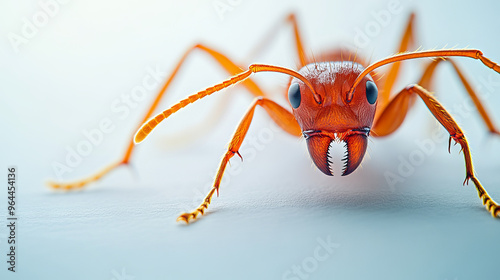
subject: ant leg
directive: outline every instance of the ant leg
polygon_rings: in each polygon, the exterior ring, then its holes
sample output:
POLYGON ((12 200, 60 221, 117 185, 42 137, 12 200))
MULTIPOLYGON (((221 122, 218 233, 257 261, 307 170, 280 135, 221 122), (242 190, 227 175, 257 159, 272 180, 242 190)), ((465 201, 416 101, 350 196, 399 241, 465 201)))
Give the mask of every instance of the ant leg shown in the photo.
POLYGON ((496 128, 494 124, 479 98, 462 71, 454 60, 450 58, 446 59, 444 58, 432 61, 428 64, 418 84, 425 88, 429 88, 431 84, 434 72, 438 64, 445 61, 450 63, 453 67, 456 73, 460 79, 463 85, 477 109, 480 115, 487 127, 490 133, 500 135, 500 131, 496 128))
POLYGON ((251 58, 257 56, 257 54, 261 52, 268 47, 269 43, 275 38, 277 34, 284 24, 292 24, 297 54, 300 64, 298 68, 305 66, 310 61, 308 57, 307 58, 304 51, 303 42, 299 30, 298 24, 295 13, 289 13, 285 18, 281 20, 271 29, 269 31, 266 35, 260 42, 251 52, 249 56, 251 58))
MULTIPOLYGON (((224 55, 202 44, 197 44, 187 50, 181 58, 161 89, 158 93, 149 109, 142 119, 138 124, 137 129, 133 130, 134 132, 145 122, 149 119, 155 110, 182 65, 188 56, 194 50, 198 49, 204 51, 217 61, 231 76, 241 72, 241 68, 224 55)), ((58 182, 52 181, 46 182, 50 187, 56 189, 73 190, 82 188, 88 184, 96 181, 116 168, 122 165, 126 165, 129 163, 130 157, 134 149, 134 143, 132 137, 129 137, 130 141, 125 151, 122 159, 104 168, 95 174, 83 179, 71 182, 58 182)), ((258 85, 250 79, 245 79, 241 84, 247 88, 254 96, 265 96, 264 92, 260 89, 258 85)))
POLYGON ((236 154, 241 157, 238 151, 247 133, 253 117, 255 109, 257 105, 263 107, 273 120, 282 128, 287 132, 296 136, 301 136, 301 130, 299 125, 292 114, 287 110, 271 100, 263 97, 257 97, 254 101, 239 124, 229 143, 227 151, 224 155, 221 162, 212 188, 198 208, 189 213, 182 213, 177 219, 177 221, 184 221, 187 223, 191 220, 196 219, 199 214, 203 215, 211 201, 213 195, 216 191, 218 196, 219 187, 225 168, 230 159, 236 154))
MULTIPOLYGON (((394 62, 391 66, 385 78, 383 78, 383 85, 380 92, 379 103, 380 108, 384 108, 389 101, 391 92, 396 80, 399 73, 400 67, 400 62, 394 62)), ((413 30, 415 14, 413 13, 409 16, 408 22, 402 37, 399 48, 397 53, 407 52, 410 47, 414 45, 414 32, 413 30)))
POLYGON ((461 151, 463 151, 466 170, 466 176, 464 184, 471 180, 473 181, 478 192, 479 197, 493 217, 500 215, 500 207, 488 194, 479 181, 475 176, 469 146, 463 132, 456 122, 441 104, 434 98, 430 92, 418 85, 409 85, 395 96, 383 111, 373 128, 376 136, 381 134, 386 135, 395 131, 400 125, 404 119, 408 105, 411 96, 415 94, 421 98, 433 115, 450 134, 450 146, 452 139, 461 145, 461 151))
POLYGON ((291 13, 286 19, 287 22, 291 22, 293 26, 296 45, 298 55, 301 66, 301 67, 306 65, 309 61, 306 56, 304 52, 304 49, 302 41, 300 34, 296 17, 294 13, 291 13))
POLYGON ((71 182, 62 183, 53 181, 47 181, 48 186, 54 189, 70 190, 74 190, 83 188, 85 186, 90 183, 98 180, 105 175, 119 166, 125 163, 121 162, 123 161, 119 161, 111 164, 107 166, 95 174, 83 179, 71 182))

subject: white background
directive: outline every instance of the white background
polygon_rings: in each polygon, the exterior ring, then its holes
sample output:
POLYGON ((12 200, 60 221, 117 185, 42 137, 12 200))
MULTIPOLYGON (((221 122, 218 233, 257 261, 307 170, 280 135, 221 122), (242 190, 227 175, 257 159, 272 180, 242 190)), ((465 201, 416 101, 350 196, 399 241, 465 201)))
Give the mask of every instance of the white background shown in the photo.
MULTIPOLYGON (((206 216, 189 226, 174 222, 178 214, 196 207, 210 184, 230 136, 253 97, 237 86, 187 107, 162 124, 134 153, 131 168, 121 168, 81 192, 60 193, 49 190, 44 182, 58 177, 53 167, 56 163, 64 164, 69 151, 86 139, 83 132, 98 128, 102 119, 110 118, 114 127, 72 171, 61 175, 65 181, 82 178, 119 159, 160 84, 123 119, 110 107, 142 82, 152 68, 169 74, 184 50, 200 41, 223 52, 243 66, 256 62, 295 67, 297 60, 290 27, 283 28, 259 55, 249 55, 266 33, 290 12, 296 11, 307 52, 314 54, 340 46, 355 46, 360 54, 376 60, 394 53, 410 11, 416 12, 416 40, 423 49, 450 47, 481 49, 491 60, 500 61, 497 18, 500 5, 487 1, 400 1, 400 11, 391 14, 388 24, 377 22, 377 13, 388 10, 389 1, 362 1, 350 4, 345 1, 168 1, 67 1, 17 49, 8 38, 22 33, 24 23, 42 12, 41 1, 3 1, 0 10, 0 90, 1 168, 14 165, 18 168, 17 273, 8 272, 6 262, 0 261, 1 279, 218 279, 472 279, 499 278, 498 260, 500 225, 482 206, 473 185, 463 187, 464 165, 458 146, 447 154, 447 141, 434 142, 435 148, 395 185, 390 186, 383 174, 398 173, 398 168, 415 153, 423 154, 416 142, 431 138, 434 122, 420 101, 398 133, 385 139, 372 139, 362 167, 348 177, 327 177, 313 166, 303 141, 270 129, 270 122, 264 112, 258 108, 248 136, 254 144, 247 143, 244 163, 234 157, 221 188, 220 197, 214 198, 206 216), (186 130, 197 125, 222 102, 228 101, 223 120, 209 131, 190 136, 186 130), (339 246, 319 260, 316 254, 320 240, 330 240, 339 246), (356 44, 356 34, 370 30, 368 44, 356 44), (224 2, 233 9, 219 13, 214 7, 224 2), (301 275, 291 272, 294 266, 303 271, 301 275)), ((459 109, 470 101, 449 64, 438 69, 434 90, 447 108, 451 108, 469 138, 478 177, 494 199, 500 200, 499 160, 500 139, 489 135, 475 110, 459 109)), ((198 51, 188 59, 160 107, 165 108, 179 99, 227 78, 227 74, 207 56, 198 51)), ((457 59, 474 86, 487 96, 485 102, 495 121, 499 124, 500 76, 477 61, 465 58, 457 59)), ((259 74, 254 77, 280 104, 287 104, 282 95, 288 77, 276 74, 259 74)), ((7 189, 0 189, 0 260, 7 259, 7 189)), ((407 63, 397 89, 418 80, 425 59, 407 63)))

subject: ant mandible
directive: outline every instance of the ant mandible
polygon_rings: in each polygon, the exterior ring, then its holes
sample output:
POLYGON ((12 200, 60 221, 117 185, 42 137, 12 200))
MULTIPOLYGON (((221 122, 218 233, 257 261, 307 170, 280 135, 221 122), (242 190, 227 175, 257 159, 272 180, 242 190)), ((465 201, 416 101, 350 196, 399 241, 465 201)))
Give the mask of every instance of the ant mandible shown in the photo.
POLYGON ((413 44, 413 29, 415 15, 411 14, 402 37, 397 54, 371 64, 364 69, 365 61, 351 51, 337 50, 321 56, 319 60, 313 60, 305 54, 295 14, 290 14, 285 21, 293 26, 295 42, 300 63, 300 70, 296 71, 272 65, 252 64, 244 71, 224 55, 202 44, 197 44, 185 52, 155 99, 141 122, 140 127, 126 150, 122 159, 86 179, 69 183, 48 182, 52 188, 68 190, 77 189, 97 180, 117 167, 128 164, 135 144, 142 142, 160 122, 189 104, 232 85, 241 83, 255 98, 234 133, 220 164, 213 186, 199 207, 190 213, 182 213, 177 220, 189 222, 205 212, 215 192, 218 194, 219 187, 226 165, 235 154, 241 157, 238 151, 247 133, 257 106, 262 106, 275 123, 289 134, 305 138, 310 156, 317 167, 327 175, 332 175, 329 157, 329 147, 332 141, 344 141, 346 146, 342 176, 350 174, 360 165, 366 151, 368 136, 379 137, 387 136, 399 128, 417 97, 423 101, 432 114, 450 134, 449 145, 452 139, 461 146, 465 161, 466 175, 464 184, 472 180, 478 192, 479 198, 494 218, 500 215, 500 206, 490 197, 474 174, 470 151, 465 135, 451 115, 427 89, 430 83, 437 65, 445 61, 451 64, 478 110, 489 131, 494 134, 500 135, 474 91, 458 66, 451 57, 467 57, 480 60, 486 66, 500 73, 500 66, 484 56, 481 51, 473 49, 449 49, 407 52, 413 44), (216 60, 233 77, 190 96, 150 119, 158 104, 186 58, 195 50, 204 51, 216 60), (292 112, 271 100, 250 77, 255 72, 277 72, 291 76, 288 88, 288 100, 292 108, 292 112), (391 96, 392 89, 399 73, 400 61, 417 58, 437 58, 428 63, 418 83, 407 86, 396 94, 391 96), (391 63, 389 71, 378 80, 373 79, 375 69, 391 63))

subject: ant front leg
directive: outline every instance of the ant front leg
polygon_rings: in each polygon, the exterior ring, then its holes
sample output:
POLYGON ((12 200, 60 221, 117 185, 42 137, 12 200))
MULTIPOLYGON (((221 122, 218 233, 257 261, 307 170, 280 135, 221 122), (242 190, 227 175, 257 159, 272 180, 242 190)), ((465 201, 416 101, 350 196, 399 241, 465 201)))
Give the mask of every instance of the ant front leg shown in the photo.
POLYGON ((410 85, 397 94, 385 108, 380 115, 380 117, 376 120, 372 130, 374 136, 381 136, 390 134, 398 128, 404 120, 410 99, 415 94, 421 98, 433 115, 450 134, 450 146, 452 139, 461 146, 464 156, 466 171, 466 176, 464 184, 471 180, 473 181, 478 192, 479 197, 493 217, 497 217, 500 213, 500 206, 490 197, 477 178, 474 173, 469 145, 463 132, 456 122, 443 106, 425 89, 418 85, 410 85))
POLYGON ((425 88, 429 88, 436 68, 442 62, 449 62, 452 66, 459 78, 471 99, 476 107, 480 115, 487 127, 490 133, 500 135, 500 131, 496 128, 488 113, 484 107, 480 99, 467 79, 462 71, 454 60, 450 58, 442 58, 440 59, 434 60, 427 65, 421 78, 418 84, 425 88))
MULTIPOLYGON (((195 50, 199 50, 203 51, 217 61, 228 74, 233 75, 242 72, 241 68, 223 54, 208 47, 201 44, 197 44, 186 51, 181 58, 161 89, 158 93, 145 115, 138 125, 134 132, 151 117, 176 75, 188 56, 195 50)), ((122 158, 116 162, 102 169, 95 174, 83 179, 71 182, 60 182, 50 181, 46 183, 53 189, 73 190, 82 188, 89 184, 98 180, 120 166, 128 164, 135 147, 132 137, 131 136, 128 145, 123 154, 122 158)), ((266 96, 260 88, 253 80, 248 79, 240 83, 247 88, 249 92, 255 96, 266 96)))
POLYGON ((236 154, 241 157, 238 151, 247 133, 253 117, 256 106, 260 106, 263 107, 273 120, 282 128, 291 135, 300 136, 301 134, 301 130, 299 125, 292 114, 287 110, 271 100, 263 97, 256 98, 239 124, 228 146, 228 148, 222 159, 212 188, 198 208, 191 212, 181 214, 177 219, 177 221, 185 221, 186 223, 197 218, 199 214, 203 215, 208 206, 211 202, 212 197, 216 191, 218 196, 220 183, 227 164, 232 157, 236 154))

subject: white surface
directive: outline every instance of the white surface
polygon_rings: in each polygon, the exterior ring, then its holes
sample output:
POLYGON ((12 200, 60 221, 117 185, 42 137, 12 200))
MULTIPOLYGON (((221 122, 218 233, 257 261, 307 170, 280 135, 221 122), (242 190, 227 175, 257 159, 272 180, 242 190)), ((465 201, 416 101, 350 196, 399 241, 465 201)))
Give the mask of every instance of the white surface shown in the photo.
MULTIPOLYGON (((244 64, 260 62, 293 67, 296 62, 290 29, 284 29, 261 55, 254 58, 245 57, 273 25, 291 11, 296 11, 307 49, 315 53, 346 42, 352 45, 357 28, 363 29, 375 19, 372 12, 386 9, 388 2, 355 4, 366 8, 360 10, 343 1, 290 2, 242 1, 220 19, 213 6, 216 1, 165 4, 161 1, 70 1, 16 53, 8 41, 8 33, 20 33, 23 17, 31 18, 40 8, 36 0, 28 3, 4 3, 0 13, 1 25, 0 59, 3 63, 0 81, 2 122, 1 169, 14 164, 19 168, 18 217, 18 273, 9 273, 4 262, 0 265, 0 279, 127 279, 126 275, 141 279, 282 279, 294 265, 305 266, 303 278, 321 279, 496 279, 500 277, 498 262, 500 223, 492 218, 481 204, 472 185, 463 188, 464 164, 456 146, 448 155, 446 141, 440 143, 404 181, 390 188, 384 177, 385 172, 397 172, 400 163, 418 150, 415 139, 428 139, 432 122, 427 110, 420 103, 400 131, 388 139, 372 139, 363 166, 346 178, 325 176, 312 165, 303 140, 294 139, 280 132, 272 132, 272 140, 261 141, 269 129, 269 119, 259 109, 248 136, 257 139, 257 144, 248 144, 243 164, 235 157, 222 185, 220 197, 214 198, 206 216, 189 226, 175 223, 177 215, 196 206, 210 184, 229 137, 251 100, 243 90, 235 88, 191 106, 165 122, 133 155, 134 170, 122 168, 82 192, 64 194, 50 192, 43 181, 57 177, 52 168, 53 162, 64 162, 68 146, 73 147, 85 139, 81 131, 96 128, 101 120, 108 116, 116 127, 72 172, 62 176, 67 180, 78 179, 117 159, 155 90, 123 119, 110 109, 110 105, 143 81, 149 69, 157 67, 168 73, 186 48, 197 42, 205 42, 244 64), (173 135, 207 115, 222 96, 233 95, 224 121, 209 133, 186 145, 165 144, 173 135), (339 245, 314 267, 315 253, 322 240, 329 240, 339 245)), ((473 5, 453 1, 417 1, 401 4, 403 12, 391 16, 390 24, 371 37, 369 46, 359 48, 359 52, 375 60, 393 53, 410 11, 417 11, 417 39, 424 49, 452 46, 478 48, 495 61, 500 61, 497 15, 500 5, 476 0, 473 5)), ((477 114, 473 112, 456 116, 468 134, 479 178, 493 198, 500 200, 499 161, 500 139, 488 136, 477 114)), ((199 53, 189 59, 161 107, 165 107, 184 96, 211 85, 227 77, 212 61, 199 53)), ((489 93, 486 103, 496 122, 500 123, 499 105, 500 76, 472 59, 458 59, 474 85, 489 93), (483 85, 481 79, 492 81, 491 89, 483 85)), ((435 90, 447 108, 456 108, 468 100, 450 66, 438 70, 435 90)), ((261 74, 255 78, 278 99, 287 80, 285 76, 261 74)), ((6 259, 6 189, 1 189, 0 197, 0 259, 6 259)), ((422 61, 408 63, 399 86, 414 82, 420 74, 422 61)))

